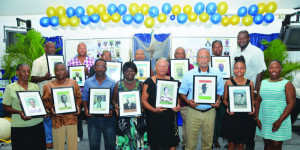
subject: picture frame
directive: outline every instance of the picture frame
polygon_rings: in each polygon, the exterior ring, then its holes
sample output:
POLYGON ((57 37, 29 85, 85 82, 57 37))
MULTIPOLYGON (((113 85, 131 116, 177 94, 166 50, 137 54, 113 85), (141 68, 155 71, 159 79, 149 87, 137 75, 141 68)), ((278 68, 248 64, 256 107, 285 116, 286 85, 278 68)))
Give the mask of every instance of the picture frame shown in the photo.
POLYGON ((98 115, 100 115, 109 114, 110 108, 111 88, 90 88, 89 93, 90 93, 89 104, 89 114, 98 115))
POLYGON ((253 111, 252 103, 251 86, 249 85, 228 85, 228 89, 229 105, 229 111, 232 112, 248 112, 248 113, 253 111))
POLYGON ((176 107, 178 102, 177 99, 178 97, 179 81, 175 80, 169 80, 157 79, 156 82, 157 89, 156 90, 156 103, 155 107, 159 107, 161 106, 165 108, 171 108, 176 107))
POLYGON ((121 79, 122 71, 122 62, 112 61, 106 61, 107 68, 106 72, 107 76, 111 78, 115 81, 117 82, 118 81, 121 79))
POLYGON ((73 113, 77 112, 77 110, 75 98, 74 91, 74 87, 59 87, 55 88, 51 88, 53 97, 54 110, 56 114, 62 114, 73 113))
POLYGON ((220 71, 222 74, 223 79, 229 79, 231 77, 231 73, 230 56, 211 56, 211 67, 216 69, 220 71))
POLYGON ((61 63, 66 64, 64 63, 64 59, 63 55, 46 55, 48 67, 48 70, 52 77, 55 77, 55 68, 54 68, 56 63, 59 62, 63 62, 61 63))
POLYGON ((134 90, 130 91, 119 91, 119 117, 133 117, 142 116, 142 112, 141 95, 139 90, 134 90))
POLYGON ((213 75, 194 75, 193 78, 193 98, 195 101, 195 103, 202 104, 215 104, 217 97, 217 76, 213 75))
POLYGON ((26 117, 38 117, 45 116, 47 113, 44 105, 42 101, 41 96, 39 92, 40 91, 17 91, 17 95, 20 101, 22 110, 23 112, 26 117))
POLYGON ((85 65, 78 65, 76 66, 69 66, 68 71, 69 69, 69 75, 70 79, 74 79, 77 82, 78 86, 83 87, 86 79, 85 69, 85 65))
POLYGON ((189 71, 189 59, 170 59, 170 73, 171 77, 175 78, 173 79, 180 81, 178 82, 182 82, 183 77, 184 73, 189 71))
POLYGON ((151 61, 149 60, 150 61, 144 60, 133 60, 133 64, 134 62, 137 68, 137 70, 136 79, 137 79, 141 81, 145 81, 147 78, 151 77, 151 61))

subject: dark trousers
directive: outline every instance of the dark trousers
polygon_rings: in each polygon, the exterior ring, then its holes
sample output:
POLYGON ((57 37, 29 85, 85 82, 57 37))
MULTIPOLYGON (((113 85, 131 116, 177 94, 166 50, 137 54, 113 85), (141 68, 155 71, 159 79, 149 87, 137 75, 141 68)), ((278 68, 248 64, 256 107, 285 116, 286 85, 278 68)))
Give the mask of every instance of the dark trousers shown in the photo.
POLYGON ((294 108, 291 113, 291 121, 293 125, 295 122, 296 122, 298 114, 300 113, 300 99, 296 98, 296 104, 294 108))
POLYGON ((46 150, 46 144, 44 128, 43 122, 40 123, 34 126, 28 127, 11 127, 11 130, 12 150, 46 150))
POLYGON ((84 112, 82 110, 79 116, 78 114, 77 121, 78 121, 77 128, 78 137, 79 137, 81 141, 83 137, 83 133, 82 120, 84 112))

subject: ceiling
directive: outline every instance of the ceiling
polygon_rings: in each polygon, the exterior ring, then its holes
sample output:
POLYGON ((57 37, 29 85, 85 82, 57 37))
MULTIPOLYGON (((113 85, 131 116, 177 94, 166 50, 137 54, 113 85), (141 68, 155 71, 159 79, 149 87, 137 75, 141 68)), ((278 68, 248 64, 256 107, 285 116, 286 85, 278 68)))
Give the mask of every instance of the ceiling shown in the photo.
POLYGON ((248 7, 253 4, 263 3, 267 4, 268 2, 275 1, 277 4, 277 9, 291 9, 295 8, 300 7, 300 0, 209 0, 211 1, 203 0, 176 0, 178 1, 170 0, 126 0, 128 1, 120 0, 0 0, 0 16, 21 15, 35 15, 46 14, 46 9, 51 6, 56 8, 57 6, 72 7, 83 6, 85 9, 89 5, 94 5, 96 6, 101 3, 107 6, 112 3, 118 5, 123 3, 128 6, 132 3, 136 3, 140 5, 145 3, 154 6, 161 7, 163 3, 169 2, 172 5, 178 4, 182 7, 187 4, 191 5, 193 7, 198 1, 203 2, 206 6, 210 2, 214 2, 217 4, 222 1, 225 1, 228 5, 229 9, 237 9, 242 6, 248 7))

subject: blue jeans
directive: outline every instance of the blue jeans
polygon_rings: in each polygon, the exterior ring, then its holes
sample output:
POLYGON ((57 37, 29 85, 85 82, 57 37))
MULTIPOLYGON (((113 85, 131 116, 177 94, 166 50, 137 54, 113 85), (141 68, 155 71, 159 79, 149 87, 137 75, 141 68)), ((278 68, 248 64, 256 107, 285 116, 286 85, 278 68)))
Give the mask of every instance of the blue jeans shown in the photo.
POLYGON ((44 127, 45 131, 46 141, 47 145, 49 143, 53 143, 52 134, 52 121, 50 117, 44 117, 43 120, 44 127))
POLYGON ((97 117, 95 116, 88 118, 88 134, 90 150, 100 150, 101 136, 103 132, 104 141, 105 145, 105 150, 115 150, 116 148, 116 116, 114 113, 113 116, 109 118, 103 117, 97 117))

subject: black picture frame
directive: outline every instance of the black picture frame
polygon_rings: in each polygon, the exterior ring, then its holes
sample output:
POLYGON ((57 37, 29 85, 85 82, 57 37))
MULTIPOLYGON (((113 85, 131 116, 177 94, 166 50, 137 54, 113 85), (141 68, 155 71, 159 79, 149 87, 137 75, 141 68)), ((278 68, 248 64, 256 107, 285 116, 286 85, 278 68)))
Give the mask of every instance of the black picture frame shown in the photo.
POLYGON ((106 75, 111 78, 115 81, 117 82, 118 81, 122 78, 122 62, 112 61, 106 61, 107 70, 106 71, 106 75))
POLYGON ((159 107, 161 106, 164 108, 170 108, 177 107, 178 103, 177 99, 178 99, 179 81, 177 80, 170 80, 160 79, 156 79, 156 100, 155 107, 159 107), (167 95, 168 95, 170 90, 171 95, 168 96, 160 94, 162 93, 166 94, 166 89, 168 89, 167 95), (171 103, 170 101, 171 98, 171 103))
POLYGON ((76 66, 69 66, 68 71, 69 71, 69 75, 70 79, 74 79, 77 83, 79 87, 83 87, 86 79, 85 69, 85 65, 78 65, 76 66), (76 78, 72 76, 74 76, 73 74, 75 73, 79 73, 79 81, 76 81, 76 78), (80 76, 81 74, 81 78, 80 76))
POLYGON ((110 113, 110 109, 111 89, 109 88, 90 88, 89 91, 89 114, 94 115, 103 115, 108 114, 110 113), (97 102, 98 100, 99 97, 100 102, 97 102), (97 101, 95 100, 97 97, 97 101))
POLYGON ((228 79, 232 76, 231 73, 231 60, 230 56, 211 56, 211 67, 216 69, 220 71, 222 74, 223 79, 228 79), (222 63, 223 71, 221 71, 221 69, 219 65, 221 65, 222 63), (224 71, 225 69, 225 73, 224 71))
POLYGON ((51 88, 53 98, 53 102, 54 110, 56 114, 64 114, 75 113, 77 112, 76 99, 75 101, 74 87, 54 87, 56 88, 51 88), (60 99, 60 103, 59 101, 60 99))
POLYGON ((130 91, 120 91, 118 92, 119 102, 118 100, 119 108, 119 117, 135 117, 142 116, 142 107, 141 98, 141 94, 139 90, 132 90, 130 91), (129 105, 125 105, 129 102, 127 100, 130 99, 131 103, 129 107, 129 105), (126 102, 125 100, 126 99, 126 102))
POLYGON ((131 62, 135 63, 136 67, 137 67, 137 71, 136 78, 137 79, 141 81, 145 81, 147 78, 151 77, 151 61, 149 60, 134 60, 131 62), (143 72, 140 70, 144 69, 144 71, 143 72), (140 75, 143 74, 142 76, 140 75))
POLYGON ((194 75, 193 78, 193 98, 195 101, 195 103, 202 104, 215 104, 215 103, 217 99, 217 76, 215 75, 194 75), (202 92, 201 90, 202 88, 202 92))
POLYGON ((228 91, 229 103, 228 101, 229 107, 228 106, 229 112, 245 112, 250 113, 248 112, 253 112, 252 100, 251 87, 250 85, 228 85, 228 91))
POLYGON ((188 72, 190 70, 189 65, 189 59, 170 59, 170 76, 174 78, 174 79, 180 81, 178 82, 182 82, 183 77, 184 73, 188 72), (178 70, 178 67, 181 67, 182 71, 182 75, 180 76, 179 77, 178 72, 176 73, 174 72, 178 70))
POLYGON ((63 55, 52 55, 48 54, 46 55, 47 63, 48 70, 52 77, 55 77, 55 72, 54 68, 55 70, 54 66, 55 68, 55 63, 60 62, 62 62, 65 66, 64 57, 63 55))
POLYGON ((47 115, 46 109, 41 98, 40 92, 38 91, 16 91, 17 95, 20 101, 21 106, 23 114, 27 117, 37 118, 40 117, 47 115), (33 108, 33 103, 35 107, 36 106, 38 107, 33 108))

